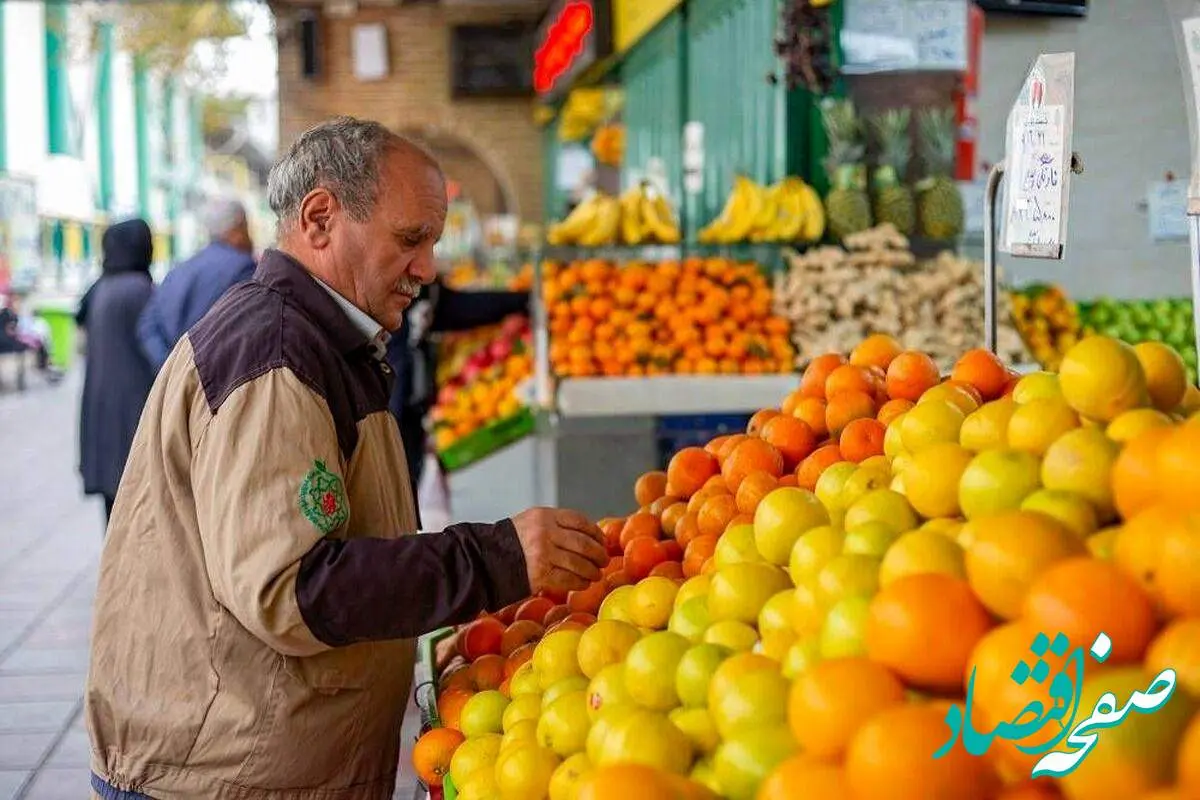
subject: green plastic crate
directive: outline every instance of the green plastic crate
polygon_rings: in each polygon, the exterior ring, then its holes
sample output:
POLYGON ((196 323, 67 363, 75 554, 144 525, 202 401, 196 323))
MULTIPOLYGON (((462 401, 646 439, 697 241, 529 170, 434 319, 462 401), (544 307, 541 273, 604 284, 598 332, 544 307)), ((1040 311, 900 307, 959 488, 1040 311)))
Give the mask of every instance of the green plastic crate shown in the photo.
MULTIPOLYGON (((416 703, 421 714, 423 729, 442 726, 437 711, 437 692, 438 678, 435 651, 438 643, 453 633, 453 628, 447 627, 421 637, 419 642, 418 663, 419 671, 416 691, 416 703)), ((448 774, 443 781, 442 791, 444 800, 457 800, 457 790, 448 774)))
POLYGON ((454 471, 472 464, 533 432, 535 425, 534 417, 531 409, 525 408, 515 414, 492 423, 465 437, 439 453, 439 458, 447 471, 454 471))

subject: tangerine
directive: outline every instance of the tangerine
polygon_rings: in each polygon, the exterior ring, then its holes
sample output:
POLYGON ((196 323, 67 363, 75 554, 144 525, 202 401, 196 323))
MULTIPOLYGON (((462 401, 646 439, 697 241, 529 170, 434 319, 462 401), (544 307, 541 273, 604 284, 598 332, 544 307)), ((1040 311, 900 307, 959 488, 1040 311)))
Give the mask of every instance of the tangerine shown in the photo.
POLYGON ((804 460, 796 470, 796 478, 798 487, 811 491, 815 490, 817 482, 826 469, 833 464, 845 461, 837 444, 829 444, 818 448, 804 460))
POLYGON ((457 646, 460 654, 470 662, 482 656, 490 654, 500 655, 506 626, 498 618, 490 617, 484 617, 469 624, 458 637, 457 646))
POLYGON ((818 398, 822 400, 826 399, 826 383, 830 374, 839 367, 845 364, 846 360, 839 354, 831 353, 815 357, 805 369, 801 379, 799 391, 802 396, 818 398))
POLYGON ((1170 434, 1158 443, 1157 474, 1161 476, 1160 489, 1163 499, 1180 509, 1200 510, 1200 465, 1195 456, 1200 450, 1200 426, 1190 422, 1172 429, 1170 434))
POLYGON ((519 620, 514 622, 505 629, 501 639, 500 655, 507 658, 518 648, 530 642, 536 641, 544 632, 543 625, 529 620, 519 620))
POLYGON ((939 383, 940 374, 936 365, 927 354, 917 351, 905 351, 896 356, 888 366, 886 374, 886 387, 889 397, 893 399, 904 399, 916 402, 925 391, 939 383))
POLYGON ((667 474, 662 471, 651 471, 640 476, 635 483, 634 490, 635 499, 638 506, 647 506, 665 495, 667 483, 667 474))
POLYGON ((1156 674, 1166 669, 1174 669, 1177 675, 1178 685, 1195 697, 1200 697, 1200 618, 1191 617, 1177 619, 1166 626, 1151 643, 1147 651, 1144 665, 1150 674, 1156 674))
POLYGON ((687 512, 687 506, 685 502, 675 501, 662 510, 660 518, 660 525, 664 534, 668 536, 677 538, 676 533, 678 525, 687 512))
POLYGON ((829 434, 826 422, 826 411, 827 405, 824 399, 813 397, 807 397, 799 399, 795 406, 792 415, 807 424, 819 441, 829 434))
POLYGON ((449 728, 458 729, 460 724, 460 718, 463 707, 475 692, 468 689, 455 689, 442 691, 438 697, 437 704, 438 718, 442 725, 449 728))
POLYGON ((737 444, 723 462, 721 472, 729 491, 735 492, 744 478, 754 472, 763 471, 777 478, 782 475, 784 467, 783 455, 772 445, 761 439, 749 438, 737 444))
POLYGON ((414 770, 420 779, 428 786, 441 787, 445 775, 449 773, 451 760, 457 748, 466 740, 462 733, 450 728, 434 728, 421 735, 414 746, 412 757, 414 770))
POLYGON ((803 797, 809 800, 836 800, 849 796, 849 787, 845 774, 839 766, 829 764, 815 757, 806 754, 794 756, 779 764, 759 788, 756 800, 790 800, 797 797, 803 797))
POLYGON ((937 572, 901 577, 884 586, 871 601, 866 633, 867 654, 872 659, 892 669, 910 685, 931 690, 954 691, 961 685, 962 676, 972 650, 991 626, 991 619, 965 580, 937 572))
POLYGON ((655 540, 659 539, 661 534, 661 525, 658 518, 648 512, 638 512, 628 516, 620 537, 620 544, 623 551, 634 538, 645 538, 655 540))
POLYGON ((698 491, 713 476, 719 473, 720 469, 716 457, 701 448, 695 447, 688 447, 677 452, 668 463, 666 492, 674 497, 689 498, 698 491))
POLYGON ((747 425, 746 434, 750 436, 758 436, 767 422, 781 414, 780 410, 774 409, 761 409, 752 415, 747 425))
POLYGON ((866 418, 858 418, 847 424, 840 435, 838 443, 839 449, 846 460, 857 463, 871 457, 883 454, 883 441, 886 431, 886 425, 876 419, 866 418))
POLYGON ((915 406, 914 401, 903 399, 893 399, 882 404, 876 416, 879 421, 885 425, 889 425, 901 415, 915 406))
POLYGON ((849 364, 845 364, 834 369, 827 378, 825 388, 825 397, 830 400, 842 392, 862 392, 873 396, 875 391, 875 384, 869 373, 863 368, 849 364))
POLYGON ((783 457, 785 471, 793 471, 803 459, 815 449, 818 441, 817 436, 806 422, 791 416, 777 415, 766 422, 761 431, 762 438, 776 448, 783 457))
POLYGON ((778 479, 766 472, 758 471, 747 475, 739 486, 735 498, 738 513, 752 515, 763 497, 777 487, 778 479))
POLYGON ((631 540, 624 550, 624 572, 634 581, 639 581, 648 576, 655 566, 668 560, 668 555, 661 542, 655 539, 640 537, 631 540))
POLYGON ((1065 560, 1050 566, 1031 584, 1023 603, 1023 617, 1034 627, 1049 634, 1060 632, 1075 646, 1089 648, 1100 633, 1106 633, 1112 641, 1112 651, 1107 662, 1113 665, 1140 661, 1156 630, 1155 613, 1148 596, 1137 584, 1114 565, 1085 556, 1065 560))
POLYGON ((826 427, 831 438, 837 440, 844 428, 851 422, 857 419, 875 417, 875 403, 871 394, 861 391, 846 391, 828 399, 826 407, 826 427))
POLYGON ((1154 341, 1146 341, 1132 347, 1145 375, 1147 390, 1151 401, 1158 410, 1166 412, 1174 411, 1182 402, 1189 383, 1185 363, 1179 354, 1166 344, 1154 341))
POLYGON ((1162 541, 1162 558, 1157 574, 1158 594, 1166 611, 1176 615, 1200 615, 1200 518, 1195 513, 1180 516, 1167 531, 1162 541))
POLYGON ((974 387, 984 401, 996 399, 1002 395, 1010 379, 1009 372, 997 355, 986 349, 979 348, 967 351, 954 365, 951 375, 952 379, 964 382, 974 387))
POLYGON ((905 687, 887 668, 865 657, 834 658, 816 664, 796 679, 792 685, 788 701, 788 721, 796 741, 806 753, 821 759, 840 759, 859 728, 879 711, 905 702, 905 687))
POLYGON ((714 494, 706 499, 697 513, 697 528, 700 535, 709 535, 718 536, 723 533, 730 521, 738 512, 736 501, 733 495, 725 493, 723 494, 714 494))
POLYGON ((862 367, 875 366, 885 371, 892 361, 902 352, 902 348, 897 340, 886 334, 876 333, 868 336, 857 345, 851 352, 849 359, 850 364, 862 367))
POLYGON ((700 534, 698 522, 698 511, 689 511, 685 510, 675 527, 675 540, 682 546, 686 548, 689 543, 700 534))

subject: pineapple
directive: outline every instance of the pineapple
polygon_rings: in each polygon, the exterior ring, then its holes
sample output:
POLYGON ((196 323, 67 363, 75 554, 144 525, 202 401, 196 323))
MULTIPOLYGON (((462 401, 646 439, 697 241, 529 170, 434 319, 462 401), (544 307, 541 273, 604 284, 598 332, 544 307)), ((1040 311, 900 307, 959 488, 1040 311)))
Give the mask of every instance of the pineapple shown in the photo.
POLYGON ((850 100, 835 100, 831 98, 823 102, 821 108, 823 122, 829 141, 829 151, 826 167, 831 186, 825 202, 830 233, 838 240, 871 227, 872 223, 870 204, 866 191, 866 170, 863 164, 864 150, 861 135, 861 123, 850 100))
POLYGON ((919 116, 919 130, 926 173, 926 177, 916 185, 920 235, 936 240, 947 240, 957 238, 962 232, 965 214, 962 199, 957 185, 951 176, 955 144, 955 122, 953 108, 923 110, 919 116))
POLYGON ((915 227, 916 209, 912 191, 903 183, 911 156, 911 144, 909 136, 911 112, 907 109, 885 111, 871 120, 879 150, 879 164, 872 176, 874 218, 877 224, 892 223, 902 234, 910 235, 915 227))

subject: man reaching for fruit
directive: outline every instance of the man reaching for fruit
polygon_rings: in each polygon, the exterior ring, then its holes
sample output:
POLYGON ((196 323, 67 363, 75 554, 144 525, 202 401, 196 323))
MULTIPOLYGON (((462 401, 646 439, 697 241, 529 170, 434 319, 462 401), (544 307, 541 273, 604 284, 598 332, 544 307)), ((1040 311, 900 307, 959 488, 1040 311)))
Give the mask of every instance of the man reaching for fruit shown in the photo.
POLYGON ((415 536, 416 516, 402 444, 388 406, 391 375, 384 359, 386 331, 398 329, 402 312, 434 276, 432 248, 442 232, 447 202, 443 174, 431 155, 379 125, 341 117, 303 133, 272 171, 267 192, 279 222, 280 250, 265 253, 253 280, 230 291, 177 345, 154 384, 118 494, 100 569, 86 707, 92 746, 93 795, 105 798, 391 798, 413 659, 413 636, 510 604, 536 591, 582 589, 597 578, 607 558, 598 528, 576 512, 535 508, 493 525, 460 523, 440 534, 415 536))

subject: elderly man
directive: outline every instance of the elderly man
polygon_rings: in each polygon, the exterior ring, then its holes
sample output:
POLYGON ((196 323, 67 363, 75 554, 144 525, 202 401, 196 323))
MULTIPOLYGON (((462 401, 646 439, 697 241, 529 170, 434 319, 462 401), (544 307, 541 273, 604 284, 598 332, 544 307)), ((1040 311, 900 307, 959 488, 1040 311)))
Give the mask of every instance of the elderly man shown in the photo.
POLYGON ((460 524, 440 533, 413 536, 415 513, 401 441, 388 407, 391 374, 384 358, 387 336, 422 286, 434 278, 433 246, 443 229, 447 203, 443 172, 424 150, 375 123, 342 118, 312 128, 296 141, 270 174, 269 198, 280 224, 279 250, 265 253, 252 281, 234 288, 180 341, 156 381, 120 487, 100 569, 86 707, 92 746, 93 790, 99 797, 383 799, 391 796, 417 635, 509 604, 540 590, 573 590, 598 578, 606 558, 599 530, 577 512, 536 508, 494 524, 460 524))
POLYGON ((250 279, 254 272, 253 248, 245 210, 240 202, 230 199, 219 199, 210 203, 204 215, 210 243, 191 258, 169 272, 139 320, 138 337, 155 371, 161 369, 178 340, 209 311, 221 296, 233 285, 250 279))

